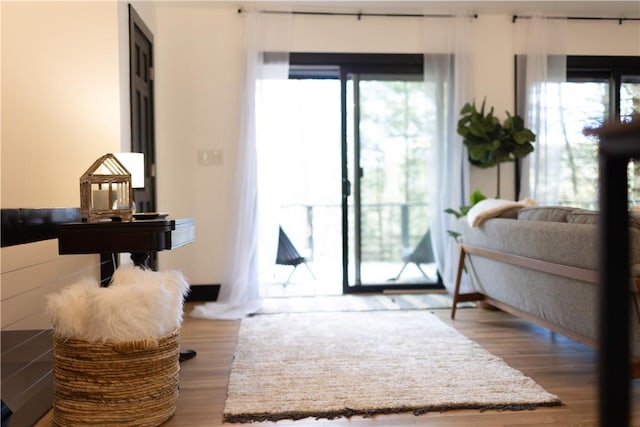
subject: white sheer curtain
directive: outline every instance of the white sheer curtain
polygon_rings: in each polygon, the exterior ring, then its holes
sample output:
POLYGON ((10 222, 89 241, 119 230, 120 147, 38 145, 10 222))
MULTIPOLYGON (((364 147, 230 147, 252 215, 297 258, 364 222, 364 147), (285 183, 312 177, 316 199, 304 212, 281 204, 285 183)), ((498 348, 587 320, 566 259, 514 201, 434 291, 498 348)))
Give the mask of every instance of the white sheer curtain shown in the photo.
POLYGON ((288 173, 288 163, 291 159, 287 156, 286 142, 291 138, 287 131, 291 126, 292 115, 290 109, 291 100, 286 97, 289 71, 289 52, 271 52, 264 57, 262 77, 257 88, 256 108, 257 148, 258 162, 257 166, 258 186, 259 259, 258 281, 261 285, 273 280, 278 244, 282 190, 287 187, 287 181, 292 178, 288 173))
POLYGON ((566 20, 540 17, 534 17, 521 21, 526 27, 526 49, 524 61, 519 61, 521 68, 524 68, 524 75, 519 71, 519 78, 524 80, 524 113, 525 123, 536 135, 533 152, 522 161, 521 192, 519 198, 531 197, 540 205, 552 205, 558 203, 559 197, 557 181, 560 174, 560 161, 562 156, 563 142, 560 138, 563 120, 561 83, 566 81, 566 69, 565 36, 566 20))
MULTIPOLYGON (((274 91, 268 81, 288 78, 288 70, 292 14, 268 15, 250 11, 244 14, 246 57, 241 117, 231 214, 233 218, 230 233, 230 246, 227 252, 227 267, 217 301, 195 307, 191 314, 193 317, 217 319, 239 319, 258 310, 260 306, 260 279, 262 269, 270 267, 274 262, 278 236, 278 222, 274 215, 274 182, 269 177, 277 165, 269 155, 275 151, 263 146, 273 139, 257 130, 260 125, 260 119, 257 114, 258 104, 265 101, 265 95, 274 91)), ((276 115, 270 120, 283 120, 276 115)))
POLYGON ((469 165, 466 148, 456 131, 459 112, 464 104, 473 99, 473 68, 471 50, 473 38, 473 19, 464 15, 451 19, 424 18, 425 44, 424 78, 429 97, 435 96, 435 111, 427 118, 429 133, 435 135, 433 142, 433 155, 429 165, 433 173, 433 187, 431 236, 438 270, 447 289, 453 292, 458 256, 457 244, 447 231, 457 229, 454 216, 442 212, 448 208, 458 209, 462 204, 468 204, 470 189, 469 165))

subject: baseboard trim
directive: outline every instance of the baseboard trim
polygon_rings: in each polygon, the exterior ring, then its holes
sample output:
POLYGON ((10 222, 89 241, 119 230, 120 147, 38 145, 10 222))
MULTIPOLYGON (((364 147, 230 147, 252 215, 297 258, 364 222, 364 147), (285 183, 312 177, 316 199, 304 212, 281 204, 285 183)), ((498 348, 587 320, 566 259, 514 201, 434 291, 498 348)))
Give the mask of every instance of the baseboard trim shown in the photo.
POLYGON ((190 292, 187 297, 185 302, 209 302, 216 301, 218 296, 221 285, 219 284, 192 284, 190 287, 190 292))

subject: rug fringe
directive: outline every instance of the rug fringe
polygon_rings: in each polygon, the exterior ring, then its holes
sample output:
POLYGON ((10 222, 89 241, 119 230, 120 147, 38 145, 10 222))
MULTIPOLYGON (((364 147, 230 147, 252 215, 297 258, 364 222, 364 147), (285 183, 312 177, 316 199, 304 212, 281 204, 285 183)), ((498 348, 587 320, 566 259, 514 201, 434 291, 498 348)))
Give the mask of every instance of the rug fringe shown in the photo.
POLYGON ((272 414, 264 413, 228 414, 224 414, 223 418, 225 422, 234 423, 248 423, 269 421, 274 422, 285 420, 298 420, 306 418, 324 419, 331 420, 339 418, 350 418, 354 416, 360 416, 367 418, 378 415, 412 412, 416 416, 420 416, 432 412, 443 412, 451 410, 468 409, 476 409, 482 412, 491 410, 502 411, 512 411, 533 410, 539 407, 550 407, 563 405, 560 400, 546 402, 526 404, 466 405, 431 406, 418 408, 405 407, 387 408, 382 408, 363 410, 348 408, 336 411, 318 412, 306 413, 308 412, 293 412, 272 414))

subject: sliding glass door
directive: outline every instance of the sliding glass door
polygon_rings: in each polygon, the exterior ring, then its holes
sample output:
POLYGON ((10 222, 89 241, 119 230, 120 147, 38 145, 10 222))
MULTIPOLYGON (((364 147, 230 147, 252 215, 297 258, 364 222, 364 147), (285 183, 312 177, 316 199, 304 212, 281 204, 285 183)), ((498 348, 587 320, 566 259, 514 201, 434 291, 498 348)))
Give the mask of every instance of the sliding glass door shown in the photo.
POLYGON ((346 186, 344 230, 348 249, 345 259, 346 273, 344 283, 345 292, 381 289, 404 289, 436 283, 437 277, 430 239, 428 234, 430 221, 429 200, 433 190, 430 184, 428 162, 431 149, 426 130, 427 99, 421 75, 386 73, 348 72, 343 73, 345 95, 344 168, 346 186))
MULTIPOLYGON (((422 80, 422 55, 291 54, 290 78, 285 82, 270 82, 269 100, 260 114, 261 156, 271 156, 279 166, 273 172, 282 184, 270 200, 277 199, 278 206, 273 212, 283 230, 309 267, 292 270, 291 265, 276 266, 275 284, 287 283, 287 293, 301 294, 395 290, 438 287, 429 234, 430 218, 429 201, 433 191, 428 160, 434 133, 426 129, 427 116, 437 114, 434 100, 429 101, 422 80), (272 123, 280 123, 271 116, 287 117, 288 126, 272 128, 272 123)), ((282 291, 282 285, 273 288, 282 291)))

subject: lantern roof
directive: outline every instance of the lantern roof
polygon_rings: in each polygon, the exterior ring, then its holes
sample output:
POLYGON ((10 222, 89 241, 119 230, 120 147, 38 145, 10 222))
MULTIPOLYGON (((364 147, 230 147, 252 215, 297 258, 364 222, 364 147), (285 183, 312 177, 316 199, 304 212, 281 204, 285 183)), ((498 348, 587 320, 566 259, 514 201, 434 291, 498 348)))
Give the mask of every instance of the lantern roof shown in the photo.
POLYGON ((89 180, 93 177, 105 176, 130 176, 130 173, 113 153, 107 153, 96 160, 81 177, 81 181, 85 180, 89 180))

